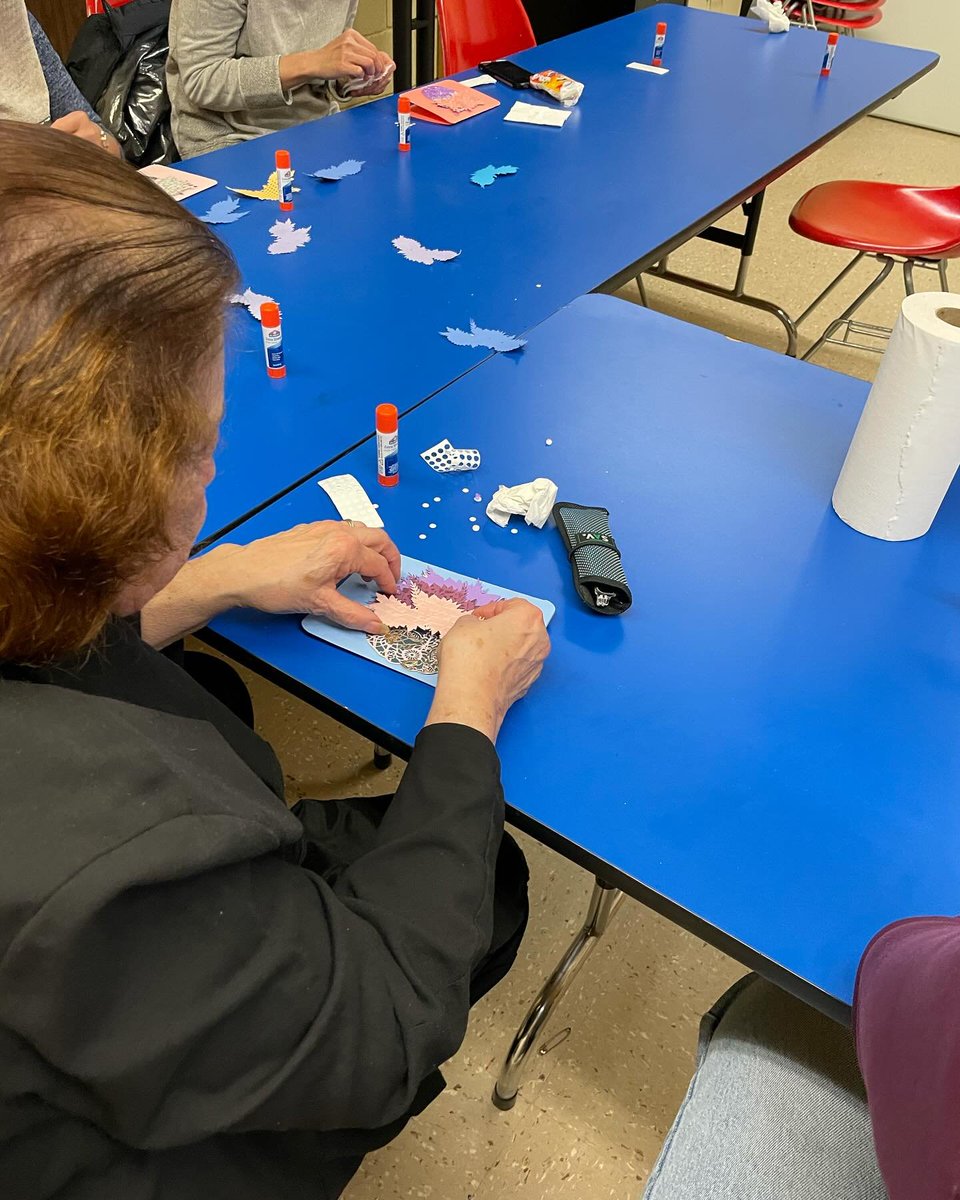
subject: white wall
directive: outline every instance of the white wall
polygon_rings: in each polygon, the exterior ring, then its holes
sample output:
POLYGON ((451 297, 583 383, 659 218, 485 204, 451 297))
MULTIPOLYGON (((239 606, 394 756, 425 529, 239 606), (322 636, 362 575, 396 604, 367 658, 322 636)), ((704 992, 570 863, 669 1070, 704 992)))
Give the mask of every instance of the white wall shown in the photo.
POLYGON ((942 60, 930 73, 877 111, 879 116, 960 135, 960 0, 888 0, 883 10, 884 18, 878 25, 858 36, 869 39, 930 50, 940 54, 942 60))

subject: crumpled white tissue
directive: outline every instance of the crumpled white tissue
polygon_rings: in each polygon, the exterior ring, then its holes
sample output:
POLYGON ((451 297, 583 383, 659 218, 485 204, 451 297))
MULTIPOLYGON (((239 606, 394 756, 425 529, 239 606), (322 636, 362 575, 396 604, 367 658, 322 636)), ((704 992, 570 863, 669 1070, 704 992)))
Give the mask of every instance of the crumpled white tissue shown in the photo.
POLYGON ((510 487, 501 484, 487 505, 486 516, 499 526, 505 527, 511 516, 523 516, 527 524, 542 528, 550 515, 558 493, 557 485, 548 478, 538 478, 530 482, 510 487))
POLYGON ((784 11, 782 0, 754 0, 749 15, 767 22, 769 32, 774 33, 788 32, 790 26, 790 21, 784 11))

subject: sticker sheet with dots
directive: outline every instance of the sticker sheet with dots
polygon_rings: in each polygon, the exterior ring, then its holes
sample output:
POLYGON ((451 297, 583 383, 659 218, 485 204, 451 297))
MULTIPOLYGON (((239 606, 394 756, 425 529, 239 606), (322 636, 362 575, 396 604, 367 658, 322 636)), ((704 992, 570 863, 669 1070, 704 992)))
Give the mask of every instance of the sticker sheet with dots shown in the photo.
POLYGON ((435 445, 422 452, 420 456, 430 467, 439 473, 446 473, 475 470, 480 466, 481 458, 479 451, 475 449, 458 449, 445 439, 435 445))

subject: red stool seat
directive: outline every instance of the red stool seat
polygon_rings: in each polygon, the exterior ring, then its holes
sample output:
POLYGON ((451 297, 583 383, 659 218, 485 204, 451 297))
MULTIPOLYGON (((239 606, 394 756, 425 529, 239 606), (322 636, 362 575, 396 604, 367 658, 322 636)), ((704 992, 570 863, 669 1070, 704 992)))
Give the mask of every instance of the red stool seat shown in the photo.
POLYGON ((848 17, 831 17, 817 13, 816 18, 818 27, 825 26, 830 26, 840 29, 846 29, 854 32, 872 27, 882 21, 882 12, 878 10, 864 10, 867 14, 856 18, 848 17))
POLYGON ((834 181, 814 187, 797 202, 789 218, 791 228, 800 235, 821 243, 867 252, 936 259, 960 257, 960 187, 918 188, 894 184, 864 181, 834 181))

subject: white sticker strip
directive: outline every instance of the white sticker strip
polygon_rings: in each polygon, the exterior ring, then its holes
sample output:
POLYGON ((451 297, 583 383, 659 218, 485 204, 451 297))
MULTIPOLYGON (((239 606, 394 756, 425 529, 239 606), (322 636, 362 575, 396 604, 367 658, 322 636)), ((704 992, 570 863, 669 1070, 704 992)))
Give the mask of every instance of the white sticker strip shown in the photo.
POLYGON ((517 101, 504 117, 505 121, 557 127, 562 127, 572 114, 569 110, 556 110, 533 104, 517 101))
POLYGON ((485 86, 496 83, 494 77, 486 74, 482 74, 470 78, 459 81, 465 86, 470 87, 476 87, 485 86))
POLYGON ((481 459, 479 451, 474 449, 455 449, 448 440, 444 440, 422 452, 420 456, 430 467, 439 473, 447 473, 476 470, 480 465, 481 459))
POLYGON ((637 62, 632 62, 627 64, 628 68, 658 75, 664 75, 668 73, 670 69, 637 62))
POLYGON ((347 474, 318 481, 318 486, 326 492, 341 517, 345 520, 355 520, 371 528, 382 528, 384 524, 365 491, 356 478, 347 474))

